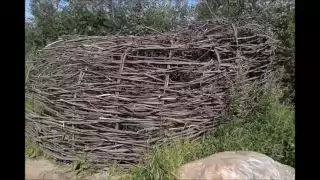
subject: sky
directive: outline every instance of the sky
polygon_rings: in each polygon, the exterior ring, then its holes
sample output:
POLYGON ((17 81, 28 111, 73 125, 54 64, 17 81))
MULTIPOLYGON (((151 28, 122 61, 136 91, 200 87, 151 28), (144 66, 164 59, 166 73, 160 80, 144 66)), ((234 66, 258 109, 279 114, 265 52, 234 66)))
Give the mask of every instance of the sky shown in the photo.
MULTIPOLYGON (((31 17, 32 17, 30 10, 30 0, 25 0, 25 19, 27 19, 31 17)), ((189 5, 191 5, 195 4, 195 1, 197 0, 188 0, 189 5)))
POLYGON ((30 11, 30 0, 25 0, 25 17, 26 19, 33 16, 31 14, 30 11))

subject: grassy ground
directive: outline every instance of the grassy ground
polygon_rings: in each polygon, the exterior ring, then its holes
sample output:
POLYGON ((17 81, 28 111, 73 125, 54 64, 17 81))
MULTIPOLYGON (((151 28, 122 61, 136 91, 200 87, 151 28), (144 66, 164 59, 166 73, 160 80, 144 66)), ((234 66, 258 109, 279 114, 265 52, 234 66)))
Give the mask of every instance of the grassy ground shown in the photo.
POLYGON ((25 141, 25 157, 28 158, 33 158, 38 157, 43 155, 43 153, 40 147, 36 146, 35 145, 31 143, 31 141, 26 138, 25 141))
POLYGON ((294 122, 294 110, 292 106, 284 102, 279 101, 282 95, 282 91, 277 87, 268 88, 263 90, 255 101, 259 106, 245 117, 237 117, 233 116, 229 117, 231 122, 219 127, 214 135, 209 135, 200 142, 176 142, 169 146, 154 150, 152 154, 142 160, 139 166, 132 169, 127 177, 136 180, 173 180, 175 177, 174 173, 178 167, 190 161, 208 156, 217 152, 237 150, 245 150, 256 151, 267 155, 280 162, 295 167, 295 152, 294 139, 295 135, 294 122))

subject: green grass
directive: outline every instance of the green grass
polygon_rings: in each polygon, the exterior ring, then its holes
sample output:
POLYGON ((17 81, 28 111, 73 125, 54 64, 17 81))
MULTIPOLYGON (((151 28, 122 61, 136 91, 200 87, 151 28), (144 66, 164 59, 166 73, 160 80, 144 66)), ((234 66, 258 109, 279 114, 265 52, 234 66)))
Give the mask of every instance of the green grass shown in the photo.
POLYGON ((285 102, 281 102, 282 91, 278 86, 274 87, 266 86, 264 90, 255 92, 260 96, 254 101, 258 105, 255 109, 244 117, 229 116, 230 123, 220 126, 214 134, 206 137, 200 142, 184 142, 180 141, 169 146, 156 149, 149 156, 142 160, 140 164, 129 172, 131 179, 138 180, 171 180, 175 179, 175 172, 177 168, 184 164, 193 160, 205 157, 218 152, 240 150, 248 150, 263 153, 280 162, 295 167, 295 151, 294 140, 295 136, 294 121, 294 111, 293 107, 285 102))
POLYGON ((85 176, 92 174, 96 171, 90 163, 89 164, 88 158, 86 153, 82 154, 77 156, 77 160, 73 161, 72 166, 72 170, 76 176, 80 177, 85 176))
POLYGON ((33 144, 32 143, 29 139, 25 138, 25 157, 30 158, 35 158, 43 155, 43 152, 41 148, 33 144))
MULTIPOLYGON (((26 95, 25 98, 25 111, 26 113, 35 112, 41 114, 43 111, 43 109, 40 102, 35 99, 31 97, 26 95)), ((35 55, 36 57, 36 49, 32 47, 30 51, 26 53, 25 58, 25 83, 27 84, 29 79, 31 68, 32 70, 33 65, 32 60, 33 62, 35 55)))
POLYGON ((27 97, 25 97, 25 113, 28 113, 35 112, 39 114, 42 114, 43 112, 43 107, 40 102, 34 99, 27 97))
POLYGON ((193 142, 193 143, 185 141, 186 142, 180 141, 168 146, 160 148, 156 148, 151 154, 150 156, 143 160, 141 166, 131 170, 130 174, 132 175, 130 179, 173 179, 175 169, 187 162, 194 160, 201 155, 201 152, 199 151, 201 148, 200 144, 193 142))
POLYGON ((33 68, 33 64, 32 61, 34 60, 37 53, 36 48, 34 47, 30 49, 25 55, 25 83, 27 83, 29 79, 31 69, 33 68))

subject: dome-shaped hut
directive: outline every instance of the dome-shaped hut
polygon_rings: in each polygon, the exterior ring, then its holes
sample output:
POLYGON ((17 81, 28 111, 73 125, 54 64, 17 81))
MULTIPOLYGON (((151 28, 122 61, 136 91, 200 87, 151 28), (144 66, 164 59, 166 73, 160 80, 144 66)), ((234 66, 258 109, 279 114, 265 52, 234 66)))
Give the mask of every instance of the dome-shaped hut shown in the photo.
POLYGON ((238 77, 244 82, 258 78, 265 72, 268 65, 271 61, 273 51, 272 40, 261 31, 248 26, 236 27, 227 23, 217 23, 211 22, 204 24, 195 24, 175 32, 144 36, 99 36, 70 38, 62 39, 47 46, 40 51, 30 71, 29 81, 26 85, 26 95, 33 106, 39 106, 38 111, 29 111, 26 115, 26 134, 35 142, 39 143, 45 153, 60 160, 72 161, 77 159, 77 155, 86 153, 89 161, 99 166, 106 166, 116 161, 123 167, 127 167, 136 162, 140 156, 155 144, 164 144, 181 138, 196 139, 219 124, 219 119, 229 106, 232 83, 238 77))

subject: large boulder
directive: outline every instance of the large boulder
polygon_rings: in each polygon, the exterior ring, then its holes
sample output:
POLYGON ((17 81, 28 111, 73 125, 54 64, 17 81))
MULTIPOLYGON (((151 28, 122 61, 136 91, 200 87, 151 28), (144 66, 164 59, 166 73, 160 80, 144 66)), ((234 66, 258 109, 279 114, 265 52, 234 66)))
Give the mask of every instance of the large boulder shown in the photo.
POLYGON ((246 151, 228 151, 224 152, 221 152, 202 159, 191 162, 180 167, 177 172, 177 176, 179 180, 226 180, 238 180, 261 179, 267 180, 276 179, 295 179, 295 169, 289 166, 280 163, 265 155, 256 152, 246 151))

